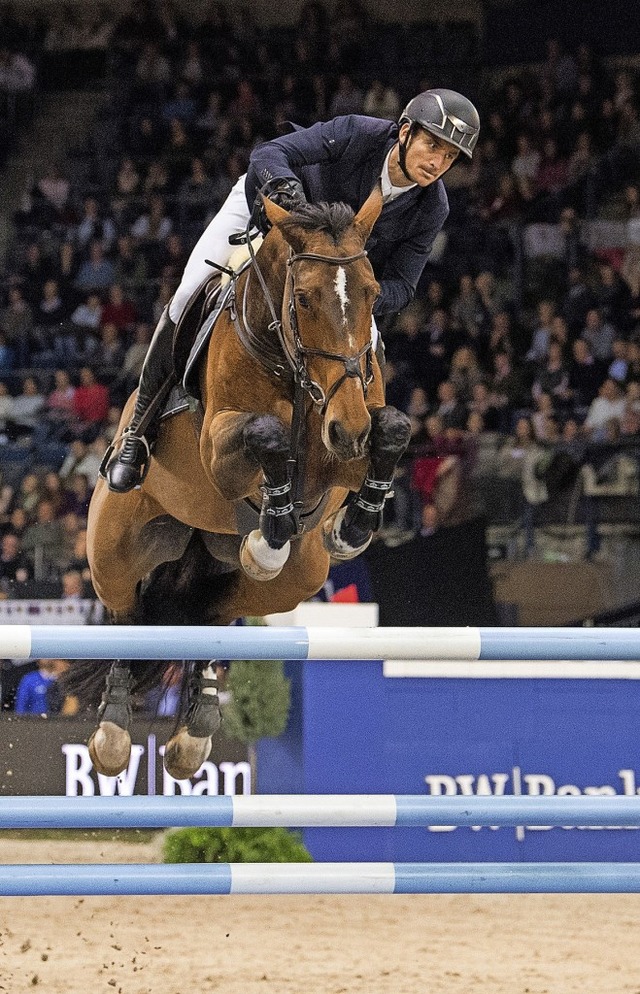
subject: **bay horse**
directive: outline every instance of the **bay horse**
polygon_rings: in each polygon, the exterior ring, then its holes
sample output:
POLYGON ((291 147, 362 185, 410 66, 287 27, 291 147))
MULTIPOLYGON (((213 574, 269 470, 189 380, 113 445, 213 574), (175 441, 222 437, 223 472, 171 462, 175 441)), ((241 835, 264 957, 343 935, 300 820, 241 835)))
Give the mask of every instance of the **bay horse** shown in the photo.
MULTIPOLYGON (((229 624, 241 618, 291 610, 323 587, 331 561, 351 558, 364 550, 380 524, 396 465, 410 438, 409 418, 385 403, 382 371, 371 340, 372 312, 379 289, 364 247, 383 204, 377 187, 356 214, 346 204, 304 204, 289 212, 265 198, 264 209, 272 227, 260 248, 234 282, 229 302, 218 318, 198 372, 199 408, 164 419, 143 486, 124 495, 110 492, 105 479, 99 479, 89 507, 87 547, 93 585, 114 624, 229 624), (239 523, 249 515, 253 523, 243 529, 239 523)), ((89 748, 95 770, 114 777, 128 765, 130 751, 131 693, 157 684, 169 663, 130 664, 116 659, 110 669, 89 748)), ((212 663, 192 663, 186 667, 188 694, 183 721, 165 748, 165 768, 176 780, 193 776, 207 756, 221 719, 212 663)), ((129 423, 135 394, 123 410, 120 431, 129 423)))

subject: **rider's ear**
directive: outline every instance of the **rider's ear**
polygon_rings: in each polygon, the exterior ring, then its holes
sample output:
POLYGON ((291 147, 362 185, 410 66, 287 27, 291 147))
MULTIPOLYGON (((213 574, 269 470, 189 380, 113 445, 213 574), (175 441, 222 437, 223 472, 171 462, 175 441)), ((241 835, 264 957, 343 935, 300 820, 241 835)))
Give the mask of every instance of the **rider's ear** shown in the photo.
POLYGON ((369 196, 356 215, 354 223, 364 242, 366 242, 374 225, 378 218, 382 209, 383 203, 382 192, 380 183, 377 183, 369 196))
POLYGON ((289 212, 263 195, 261 194, 265 213, 271 225, 275 226, 284 221, 289 217, 289 212))

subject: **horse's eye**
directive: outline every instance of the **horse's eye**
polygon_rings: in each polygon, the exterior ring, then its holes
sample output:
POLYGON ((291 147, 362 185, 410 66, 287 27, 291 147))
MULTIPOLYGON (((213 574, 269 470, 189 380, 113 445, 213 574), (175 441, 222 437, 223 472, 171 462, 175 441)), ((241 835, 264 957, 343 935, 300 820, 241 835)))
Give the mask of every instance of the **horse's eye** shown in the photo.
POLYGON ((307 295, 303 293, 298 293, 296 296, 296 303, 304 309, 309 309, 310 305, 309 299, 307 295))

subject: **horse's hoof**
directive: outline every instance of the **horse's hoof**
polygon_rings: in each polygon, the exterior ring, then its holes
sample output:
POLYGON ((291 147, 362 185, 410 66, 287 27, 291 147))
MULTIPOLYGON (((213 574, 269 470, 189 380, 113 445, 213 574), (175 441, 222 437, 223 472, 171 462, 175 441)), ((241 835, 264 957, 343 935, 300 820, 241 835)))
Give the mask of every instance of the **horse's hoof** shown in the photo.
POLYGON ((278 576, 287 561, 290 551, 290 542, 286 543, 281 549, 274 549, 269 546, 259 530, 255 530, 243 538, 240 549, 240 562, 244 571, 251 579, 262 582, 271 580, 278 576))
POLYGON ((88 749, 94 768, 98 773, 111 777, 117 776, 125 770, 129 763, 131 748, 131 739, 128 731, 109 721, 103 721, 93 733, 88 742, 88 749))
POLYGON ((340 537, 344 517, 343 508, 323 524, 322 533, 324 547, 334 561, 340 562, 351 560, 364 552, 371 542, 373 534, 361 545, 354 547, 340 537))
POLYGON ((177 780, 185 780, 194 776, 210 754, 212 744, 211 737, 197 738, 190 735, 184 725, 167 744, 165 748, 164 759, 164 767, 171 777, 177 780))

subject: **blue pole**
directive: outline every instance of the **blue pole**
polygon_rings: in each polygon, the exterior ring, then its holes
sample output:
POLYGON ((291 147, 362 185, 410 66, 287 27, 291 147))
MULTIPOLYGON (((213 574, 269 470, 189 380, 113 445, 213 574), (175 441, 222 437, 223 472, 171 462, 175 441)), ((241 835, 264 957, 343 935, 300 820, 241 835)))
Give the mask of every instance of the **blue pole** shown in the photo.
POLYGON ((593 863, 492 863, 428 864, 418 863, 216 864, 26 865, 0 866, 0 896, 34 896, 250 894, 373 893, 640 893, 640 863, 593 863))
POLYGON ((114 659, 240 659, 244 658, 301 660, 310 659, 555 660, 640 660, 640 634, 636 629, 526 628, 462 628, 452 629, 384 628, 372 629, 243 627, 111 626, 45 626, 1 625, 0 630, 0 657, 17 659, 60 658, 109 660, 114 659))
POLYGON ((93 829, 193 827, 257 827, 261 826, 308 827, 420 827, 446 825, 469 826, 584 826, 621 827, 640 826, 640 796, 567 796, 530 797, 389 795, 285 795, 233 796, 37 797, 0 797, 0 829, 93 829))

